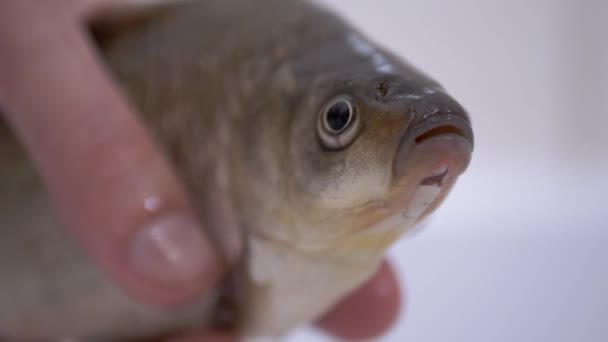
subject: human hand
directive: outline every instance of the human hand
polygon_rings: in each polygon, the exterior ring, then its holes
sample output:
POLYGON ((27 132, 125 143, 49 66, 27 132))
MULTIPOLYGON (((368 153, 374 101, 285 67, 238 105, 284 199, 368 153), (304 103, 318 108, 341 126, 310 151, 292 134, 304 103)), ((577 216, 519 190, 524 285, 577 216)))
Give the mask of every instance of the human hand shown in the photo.
MULTIPOLYGON (((88 38, 85 22, 98 11, 139 1, 101 0, 60 0, 49 2, 30 0, 10 1, 0 0, 0 105, 4 111, 4 117, 20 138, 48 188, 56 209, 66 226, 103 270, 133 298, 163 306, 178 306, 204 295, 215 286, 223 270, 218 255, 196 220, 181 184, 126 100, 117 91, 88 38)), ((335 335, 349 338, 366 337, 382 330, 393 320, 398 308, 398 290, 389 267, 383 266, 378 275, 319 322, 318 326, 335 335)), ((211 339, 209 332, 199 332, 179 339, 211 339)), ((214 338, 233 338, 216 334, 214 338)))

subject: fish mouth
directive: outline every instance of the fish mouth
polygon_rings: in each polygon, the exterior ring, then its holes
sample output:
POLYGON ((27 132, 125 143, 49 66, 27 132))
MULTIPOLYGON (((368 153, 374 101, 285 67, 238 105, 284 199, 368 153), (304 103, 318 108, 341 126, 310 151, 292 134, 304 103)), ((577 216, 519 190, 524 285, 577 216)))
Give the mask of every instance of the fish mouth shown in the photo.
POLYGON ((415 137, 415 144, 419 144, 427 140, 437 136, 447 135, 451 134, 466 137, 466 135, 462 129, 452 125, 440 125, 429 130, 415 137))
POLYGON ((450 136, 456 136, 468 140, 471 146, 471 150, 473 148, 474 138, 470 122, 469 120, 461 116, 451 115, 446 115, 434 118, 433 120, 425 124, 421 124, 416 127, 414 134, 414 144, 418 145, 428 140, 439 137, 450 136))
POLYGON ((414 126, 410 131, 405 134, 400 143, 394 160, 393 169, 395 180, 401 183, 405 179, 410 185, 413 178, 419 185, 435 185, 439 186, 456 174, 462 173, 468 166, 473 149, 474 139, 470 122, 466 118, 459 116, 444 116, 434 118, 431 122, 414 126))
MULTIPOLYGON (((417 155, 416 150, 429 150, 429 154, 435 154, 442 161, 427 170, 428 176, 424 177, 419 183, 421 185, 430 185, 441 186, 453 170, 462 173, 468 165, 473 148, 474 140, 470 122, 462 117, 447 117, 440 118, 429 124, 423 125, 416 130, 411 148, 414 155, 417 155)), ((432 155, 427 157, 432 159, 432 155)))
POLYGON ((418 222, 436 209, 443 201, 459 177, 469 165, 473 148, 473 135, 471 125, 467 118, 463 116, 453 116, 441 115, 426 122, 411 126, 401 139, 393 164, 393 183, 389 202, 394 202, 394 210, 403 217, 403 225, 412 227, 418 222))

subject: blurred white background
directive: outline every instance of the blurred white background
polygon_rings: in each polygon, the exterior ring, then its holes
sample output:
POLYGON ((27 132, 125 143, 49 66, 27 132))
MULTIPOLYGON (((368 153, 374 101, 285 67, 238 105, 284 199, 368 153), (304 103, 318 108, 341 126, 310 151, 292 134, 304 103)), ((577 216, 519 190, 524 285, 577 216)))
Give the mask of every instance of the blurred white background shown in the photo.
MULTIPOLYGON (((324 0, 375 40, 395 51, 439 80, 471 113, 476 134, 476 149, 471 166, 447 201, 423 232, 396 244, 390 254, 406 290, 405 309, 396 326, 379 341, 452 342, 503 341, 608 342, 608 197, 608 1, 542 0, 531 1, 437 0, 416 1, 394 0, 324 0)), ((326 337, 304 329, 290 337, 290 341, 329 341, 326 337)))

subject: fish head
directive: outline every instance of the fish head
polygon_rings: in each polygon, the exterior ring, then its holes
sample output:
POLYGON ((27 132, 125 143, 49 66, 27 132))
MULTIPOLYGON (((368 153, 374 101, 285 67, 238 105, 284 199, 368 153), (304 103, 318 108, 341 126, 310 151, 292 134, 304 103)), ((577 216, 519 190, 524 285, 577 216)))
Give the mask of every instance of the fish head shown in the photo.
POLYGON ((345 72, 339 75, 329 75, 312 83, 307 95, 303 98, 290 124, 285 169, 287 181, 287 200, 301 223, 291 228, 292 238, 299 248, 349 256, 353 254, 366 258, 380 255, 391 243, 438 207, 470 162, 474 140, 471 122, 467 111, 434 81, 418 74, 384 74, 372 73, 365 75, 345 72))

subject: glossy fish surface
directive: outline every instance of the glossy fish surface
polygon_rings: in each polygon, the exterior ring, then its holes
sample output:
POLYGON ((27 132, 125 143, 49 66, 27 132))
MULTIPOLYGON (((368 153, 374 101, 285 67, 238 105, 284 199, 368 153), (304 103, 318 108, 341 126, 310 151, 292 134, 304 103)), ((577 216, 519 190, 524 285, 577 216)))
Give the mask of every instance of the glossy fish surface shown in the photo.
MULTIPOLYGON (((100 52, 116 79, 184 181, 208 234, 214 239, 234 273, 231 282, 237 313, 235 322, 244 337, 277 337, 321 314, 374 274, 389 246, 440 205, 470 161, 473 147, 473 134, 468 113, 435 80, 367 38, 341 18, 312 2, 295 0, 204 0, 175 2, 156 7, 140 9, 102 21, 95 33, 100 52)), ((0 308, 0 334, 10 338, 69 338, 115 340, 158 336, 213 320, 219 296, 211 296, 182 310, 166 312, 131 300, 100 273, 86 255, 72 242, 54 214, 40 179, 13 135, 0 126, 0 308)))

